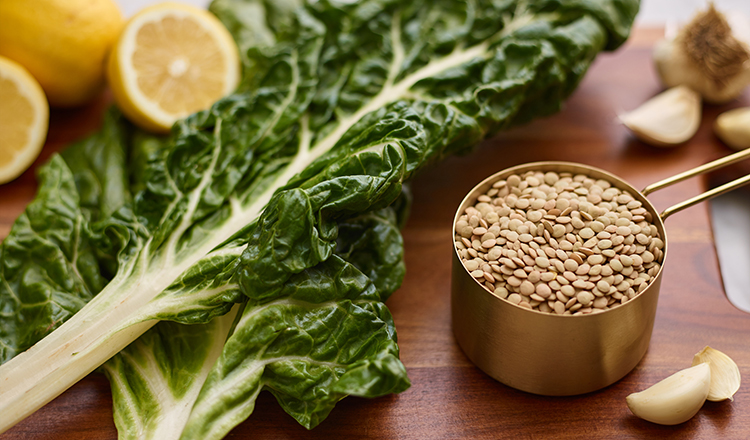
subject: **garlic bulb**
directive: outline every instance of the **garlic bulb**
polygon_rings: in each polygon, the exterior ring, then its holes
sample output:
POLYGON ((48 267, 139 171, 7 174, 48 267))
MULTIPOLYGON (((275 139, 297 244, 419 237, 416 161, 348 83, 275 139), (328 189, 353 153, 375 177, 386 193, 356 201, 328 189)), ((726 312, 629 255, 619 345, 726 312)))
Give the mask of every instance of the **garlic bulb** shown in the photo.
POLYGON ((736 150, 740 150, 750 147, 750 107, 742 107, 725 112, 719 115, 714 124, 714 132, 722 141, 730 147, 736 150))
POLYGON ((686 86, 679 86, 668 90, 652 98, 633 111, 619 116, 621 122, 633 132, 636 137, 651 145, 663 147, 676 145, 684 142, 691 138, 698 130, 701 118, 701 100, 698 94, 686 86))
POLYGON ((662 82, 667 87, 685 85, 700 93, 704 100, 711 103, 724 103, 738 97, 750 82, 750 41, 744 40, 749 35, 750 21, 745 17, 738 14, 733 16, 731 26, 723 15, 711 5, 707 10, 696 15, 691 22, 682 28, 674 39, 664 39, 655 46, 653 55, 657 71, 662 82))
POLYGON ((693 366, 703 364, 707 364, 710 368, 711 372, 710 379, 710 386, 707 399, 713 401, 733 400, 733 396, 738 390, 741 382, 739 369, 735 362, 728 356, 720 351, 707 346, 695 355, 693 361, 693 366))
POLYGON ((651 422, 664 425, 674 425, 682 423, 693 417, 700 409, 704 403, 708 394, 711 380, 711 370, 706 363, 701 364, 682 370, 672 375, 643 391, 628 395, 626 399, 627 405, 634 415, 651 422))

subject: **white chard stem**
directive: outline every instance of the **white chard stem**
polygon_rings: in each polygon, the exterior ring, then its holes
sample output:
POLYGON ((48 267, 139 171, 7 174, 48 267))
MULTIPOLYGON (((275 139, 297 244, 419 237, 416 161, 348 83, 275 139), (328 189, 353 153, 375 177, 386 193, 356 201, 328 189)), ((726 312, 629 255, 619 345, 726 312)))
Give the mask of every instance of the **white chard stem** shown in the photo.
POLYGON ((4 432, 40 408, 98 367, 141 335, 158 321, 154 320, 132 324, 127 322, 133 314, 122 311, 131 307, 127 300, 113 307, 106 303, 110 311, 101 308, 94 298, 87 306, 56 330, 26 351, 15 357, 0 368, 0 433, 4 432))

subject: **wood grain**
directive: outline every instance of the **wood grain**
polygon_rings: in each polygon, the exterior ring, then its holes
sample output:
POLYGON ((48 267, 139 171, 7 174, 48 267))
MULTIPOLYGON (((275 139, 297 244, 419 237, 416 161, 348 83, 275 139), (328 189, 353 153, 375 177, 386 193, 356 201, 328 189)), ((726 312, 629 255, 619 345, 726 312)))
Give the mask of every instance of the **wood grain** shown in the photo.
MULTIPOLYGON (((470 155, 448 159, 418 177, 413 185, 415 199, 412 216, 404 232, 408 272, 403 285, 388 302, 398 329, 402 357, 412 381, 412 388, 401 394, 370 400, 349 397, 341 402, 326 421, 310 432, 299 426, 264 392, 260 397, 253 415, 227 438, 308 439, 541 438, 569 439, 592 438, 622 439, 633 438, 750 439, 750 389, 742 387, 733 402, 707 403, 697 416, 681 426, 662 428, 631 416, 623 398, 690 364, 693 354, 708 344, 733 356, 745 378, 750 374, 750 315, 735 309, 725 298, 710 230, 710 221, 705 203, 670 217, 667 223, 670 251, 665 270, 655 327, 649 351, 632 373, 607 389, 581 396, 562 398, 543 397, 516 391, 489 378, 466 359, 452 336, 450 317, 450 228, 454 211, 466 192, 487 175, 513 165, 540 160, 568 160, 593 165, 615 173, 639 188, 731 152, 712 135, 711 125, 717 114, 730 108, 750 104, 750 95, 724 106, 706 106, 700 132, 686 144, 673 149, 658 150, 636 141, 616 121, 617 112, 633 109, 660 90, 650 62, 650 46, 661 33, 653 30, 639 30, 624 49, 600 56, 561 113, 502 134, 483 143, 470 155)), ((32 439, 113 439, 117 437, 111 414, 111 395, 104 377, 94 373, 1 437, 5 440, 32 439)), ((80 111, 54 113, 49 142, 43 157, 96 127, 100 118, 104 100, 80 111)), ((0 187, 0 236, 7 234, 9 226, 33 195, 35 183, 30 172, 14 183, 0 187)), ((697 178, 657 192, 650 199, 662 209, 705 190, 705 180, 697 178)))

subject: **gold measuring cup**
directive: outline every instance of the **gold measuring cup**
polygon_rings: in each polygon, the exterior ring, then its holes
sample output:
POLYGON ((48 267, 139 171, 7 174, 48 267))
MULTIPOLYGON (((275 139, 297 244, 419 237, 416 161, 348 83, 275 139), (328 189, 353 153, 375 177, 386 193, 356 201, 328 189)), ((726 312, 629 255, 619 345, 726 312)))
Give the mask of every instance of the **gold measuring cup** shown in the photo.
POLYGON ((570 172, 608 181, 613 185, 627 191, 651 213, 653 222, 664 242, 662 267, 645 290, 623 305, 600 313, 584 315, 557 315, 528 310, 494 295, 473 278, 461 262, 457 250, 453 253, 451 298, 453 331, 460 346, 472 362, 493 378, 513 388, 532 393, 553 396, 576 395, 598 390, 619 380, 633 369, 645 354, 651 338, 664 264, 667 260, 669 245, 663 221, 670 215, 700 202, 719 195, 750 182, 750 176, 746 176, 675 205, 659 213, 646 197, 649 193, 681 181, 737 162, 750 156, 750 150, 745 150, 653 184, 639 191, 623 180, 603 170, 581 164, 562 162, 536 162, 509 168, 492 175, 473 188, 460 204, 453 221, 453 235, 457 221, 466 208, 474 205, 478 196, 486 192, 494 182, 514 174, 520 175, 528 171, 570 172))

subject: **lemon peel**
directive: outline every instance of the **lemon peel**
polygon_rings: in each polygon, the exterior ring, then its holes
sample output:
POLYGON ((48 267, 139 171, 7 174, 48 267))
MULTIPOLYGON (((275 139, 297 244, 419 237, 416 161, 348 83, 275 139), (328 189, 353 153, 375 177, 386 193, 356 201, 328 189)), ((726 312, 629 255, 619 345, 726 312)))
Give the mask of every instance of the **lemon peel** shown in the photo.
POLYGON ((108 80, 116 103, 127 117, 138 126, 153 132, 167 132, 176 120, 209 107, 217 100, 233 91, 239 82, 240 68, 238 49, 230 34, 217 18, 205 10, 186 5, 168 2, 146 8, 131 18, 125 26, 109 58, 107 69, 108 80))

